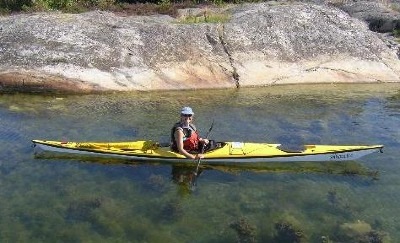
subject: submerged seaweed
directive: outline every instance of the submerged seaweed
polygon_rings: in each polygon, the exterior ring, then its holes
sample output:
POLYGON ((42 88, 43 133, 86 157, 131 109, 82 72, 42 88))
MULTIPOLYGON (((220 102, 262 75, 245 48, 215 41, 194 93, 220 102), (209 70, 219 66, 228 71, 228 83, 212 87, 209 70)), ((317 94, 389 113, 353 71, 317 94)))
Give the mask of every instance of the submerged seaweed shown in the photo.
POLYGON ((151 174, 147 179, 144 184, 145 188, 152 191, 160 193, 165 191, 166 189, 166 182, 165 178, 161 175, 151 174))
POLYGON ((252 225, 246 218, 241 218, 236 221, 232 222, 229 226, 236 231, 237 235, 237 242, 242 243, 251 243, 256 242, 256 226, 252 225))
POLYGON ((300 229, 294 227, 291 223, 285 222, 279 222, 275 224, 275 229, 277 230, 277 234, 274 239, 274 242, 285 242, 298 243, 305 242, 305 236, 304 232, 300 229))
POLYGON ((328 202, 333 205, 337 205, 339 203, 339 199, 337 195, 337 191, 334 189, 329 191, 328 190, 327 198, 328 202))
POLYGON ((93 211, 94 210, 100 207, 102 203, 102 200, 98 198, 94 198, 96 199, 88 200, 76 201, 71 203, 68 208, 66 214, 65 219, 69 222, 73 223, 76 221, 88 221, 92 219, 92 215, 93 211))
POLYGON ((163 221, 176 221, 180 219, 183 215, 184 213, 182 205, 179 201, 171 201, 162 207, 160 215, 160 219, 163 221))

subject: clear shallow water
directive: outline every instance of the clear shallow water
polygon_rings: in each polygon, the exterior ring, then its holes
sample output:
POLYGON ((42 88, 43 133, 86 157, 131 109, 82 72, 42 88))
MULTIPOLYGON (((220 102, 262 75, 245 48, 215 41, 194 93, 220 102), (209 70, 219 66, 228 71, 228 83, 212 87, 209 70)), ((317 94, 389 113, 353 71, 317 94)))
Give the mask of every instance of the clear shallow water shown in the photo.
POLYGON ((248 240, 252 242, 283 242, 295 232, 306 242, 339 242, 370 238, 396 241, 400 239, 400 226, 398 204, 400 197, 400 84, 362 85, 301 85, 232 90, 187 91, 173 92, 127 93, 103 95, 68 96, 0 95, 0 156, 0 242, 54 242, 58 241, 69 242, 231 242, 248 240), (325 144, 385 144, 384 154, 373 154, 359 161, 340 164, 274 164, 255 168, 211 167, 204 168, 193 187, 188 182, 194 168, 165 165, 110 163, 103 161, 34 158, 30 139, 112 141, 147 139, 168 141, 171 126, 178 118, 179 109, 185 105, 192 106, 196 113, 196 126, 205 133, 215 118, 215 124, 210 138, 222 141, 244 141, 280 143, 297 142, 325 144))

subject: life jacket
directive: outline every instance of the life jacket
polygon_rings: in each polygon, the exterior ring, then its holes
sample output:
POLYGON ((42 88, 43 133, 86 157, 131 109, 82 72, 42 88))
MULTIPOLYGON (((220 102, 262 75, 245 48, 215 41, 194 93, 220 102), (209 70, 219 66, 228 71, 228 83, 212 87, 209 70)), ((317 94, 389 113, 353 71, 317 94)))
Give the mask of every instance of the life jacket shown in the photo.
POLYGON ((175 124, 171 130, 171 146, 172 150, 177 151, 179 151, 178 150, 175 137, 175 132, 179 127, 182 128, 184 136, 183 137, 183 148, 188 151, 197 151, 200 137, 196 128, 193 124, 189 124, 189 127, 183 127, 183 125, 179 122, 175 124))

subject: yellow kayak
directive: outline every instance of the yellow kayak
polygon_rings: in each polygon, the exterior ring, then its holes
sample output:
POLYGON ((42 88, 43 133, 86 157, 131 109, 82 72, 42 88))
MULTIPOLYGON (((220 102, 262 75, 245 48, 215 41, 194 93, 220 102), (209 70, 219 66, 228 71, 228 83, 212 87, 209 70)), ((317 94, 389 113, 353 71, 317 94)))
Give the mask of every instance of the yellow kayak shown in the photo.
MULTIPOLYGON (((216 148, 204 153, 205 156, 202 162, 211 164, 220 163, 242 163, 265 162, 310 162, 341 161, 356 160, 364 156, 374 152, 382 152, 383 145, 304 145, 301 149, 291 150, 285 149, 279 144, 236 142, 218 142, 216 148)), ((140 161, 175 162, 194 161, 184 157, 184 156, 171 150, 169 146, 163 146, 156 142, 152 141, 111 142, 70 142, 37 140, 32 140, 35 148, 35 155, 44 151, 74 155, 130 159, 140 161)))

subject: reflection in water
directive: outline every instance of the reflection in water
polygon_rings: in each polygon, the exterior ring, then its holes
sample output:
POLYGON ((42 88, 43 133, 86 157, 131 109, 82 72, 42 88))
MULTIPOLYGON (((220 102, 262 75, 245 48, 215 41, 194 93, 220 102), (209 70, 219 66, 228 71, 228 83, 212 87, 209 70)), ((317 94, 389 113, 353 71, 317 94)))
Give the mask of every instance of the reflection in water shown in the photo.
POLYGON ((51 160, 56 159, 64 159, 75 160, 82 162, 110 165, 116 165, 120 164, 141 166, 139 165, 171 165, 172 181, 179 185, 186 185, 189 192, 194 190, 196 179, 206 170, 215 170, 226 173, 233 174, 238 174, 242 172, 265 173, 315 173, 354 176, 365 176, 370 177, 373 179, 379 179, 379 174, 377 170, 372 170, 365 166, 360 161, 306 162, 268 162, 264 163, 260 162, 254 163, 232 163, 210 164, 204 162, 199 166, 199 170, 196 177, 196 163, 185 162, 187 163, 179 162, 174 163, 161 161, 155 162, 146 162, 120 158, 107 158, 84 156, 72 154, 65 154, 46 152, 35 155, 35 158, 42 159, 47 159, 51 160))
POLYGON ((196 174, 196 167, 192 166, 182 165, 172 165, 172 173, 171 171, 172 176, 172 180, 178 187, 178 189, 179 195, 184 196, 190 194, 196 190, 197 183, 197 178, 202 174, 203 170, 199 168, 198 172, 196 174))
MULTIPOLYGON (((230 163, 212 164, 202 163, 196 176, 196 163, 184 163, 158 162, 146 162, 127 159, 116 158, 112 159, 108 158, 87 157, 71 154, 65 154, 44 152, 34 157, 42 159, 70 159, 82 162, 102 164, 111 166, 120 164, 140 166, 157 165, 171 165, 171 180, 177 185, 179 195, 186 196, 196 191, 197 185, 197 181, 203 172, 213 170, 235 175, 245 172, 260 173, 311 173, 337 175, 350 176, 360 176, 370 178, 373 180, 379 180, 379 172, 376 170, 372 170, 365 166, 360 162, 356 161, 334 162, 284 162, 286 163, 272 162, 264 163, 260 162, 256 163, 240 163, 234 164, 230 163)), ((149 178, 152 180, 155 178, 149 178)))
POLYGON ((235 165, 223 166, 225 165, 208 165, 203 167, 208 169, 212 169, 222 171, 229 173, 251 172, 258 173, 315 173, 343 175, 366 176, 376 179, 378 179, 378 172, 370 169, 365 166, 361 163, 356 161, 347 161, 345 162, 302 162, 268 163, 241 164, 235 165))
POLYGON ((385 107, 389 112, 390 110, 390 116, 395 116, 400 117, 400 92, 399 90, 396 94, 386 99, 385 106, 385 107))
POLYGON ((290 163, 264 163, 244 164, 234 164, 210 165, 204 164, 200 166, 197 174, 195 173, 196 165, 190 165, 180 164, 171 166, 172 181, 178 185, 178 191, 181 196, 185 196, 194 192, 198 186, 197 183, 201 174, 206 171, 214 170, 226 173, 237 175, 244 172, 261 173, 312 173, 336 175, 351 176, 359 176, 369 178, 372 180, 379 180, 379 172, 376 170, 372 170, 360 163, 355 161, 347 161, 345 162, 304 162, 300 163, 296 162, 290 163))

